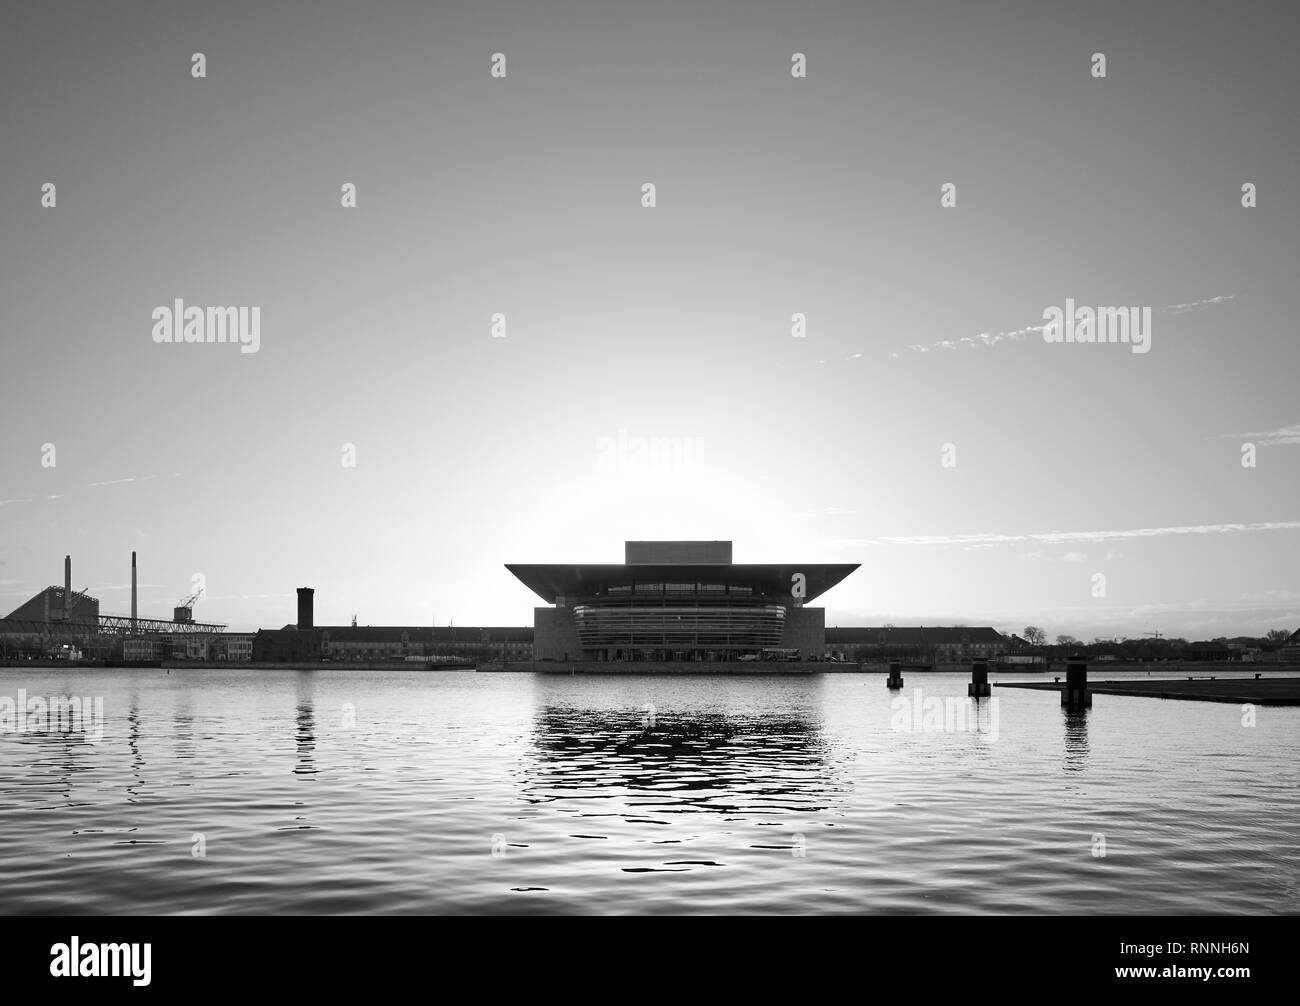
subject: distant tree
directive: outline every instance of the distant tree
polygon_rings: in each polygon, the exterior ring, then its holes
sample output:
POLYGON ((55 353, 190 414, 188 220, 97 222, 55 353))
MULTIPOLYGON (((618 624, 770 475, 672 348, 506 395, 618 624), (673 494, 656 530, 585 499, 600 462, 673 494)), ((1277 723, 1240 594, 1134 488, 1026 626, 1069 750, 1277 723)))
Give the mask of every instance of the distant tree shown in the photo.
POLYGON ((1078 645, 1081 642, 1076 638, 1070 635, 1063 634, 1056 637, 1056 644, 1062 646, 1078 645))
POLYGON ((1033 645, 1043 645, 1046 641, 1046 634, 1041 628, 1034 626, 1027 626, 1024 631, 1024 637, 1027 642, 1033 645))
POLYGON ((1280 643, 1285 642, 1291 634, 1284 629, 1274 629, 1267 631, 1266 640, 1271 643, 1280 643))

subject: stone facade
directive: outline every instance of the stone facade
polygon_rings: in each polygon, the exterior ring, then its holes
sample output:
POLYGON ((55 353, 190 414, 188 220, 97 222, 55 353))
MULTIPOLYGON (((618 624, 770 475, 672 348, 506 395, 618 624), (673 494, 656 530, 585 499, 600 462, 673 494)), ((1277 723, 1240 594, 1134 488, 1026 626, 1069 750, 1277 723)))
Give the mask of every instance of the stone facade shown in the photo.
POLYGON ((810 607, 791 607, 786 610, 782 635, 781 647, 787 649, 798 649, 800 659, 820 658, 825 655, 825 609, 810 607))
POLYGON ((570 609, 566 607, 535 607, 533 654, 534 660, 582 660, 582 650, 570 609))

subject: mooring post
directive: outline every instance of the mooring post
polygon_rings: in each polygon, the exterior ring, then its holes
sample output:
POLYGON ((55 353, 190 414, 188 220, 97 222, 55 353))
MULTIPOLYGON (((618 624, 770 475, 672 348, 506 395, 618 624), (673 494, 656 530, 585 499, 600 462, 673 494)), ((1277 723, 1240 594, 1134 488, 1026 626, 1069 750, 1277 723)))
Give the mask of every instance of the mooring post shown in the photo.
POLYGON ((1092 697, 1087 685, 1087 661, 1081 658, 1071 658, 1067 663, 1066 683, 1062 693, 1061 704, 1071 710, 1078 710, 1092 707, 1092 697))
POLYGON ((889 676, 887 680, 887 687, 891 690, 902 690, 904 683, 901 673, 901 666, 899 662, 889 662, 889 676))
POLYGON ((968 695, 975 698, 991 696, 991 687, 988 680, 988 662, 984 659, 975 659, 972 664, 972 679, 968 687, 968 695))

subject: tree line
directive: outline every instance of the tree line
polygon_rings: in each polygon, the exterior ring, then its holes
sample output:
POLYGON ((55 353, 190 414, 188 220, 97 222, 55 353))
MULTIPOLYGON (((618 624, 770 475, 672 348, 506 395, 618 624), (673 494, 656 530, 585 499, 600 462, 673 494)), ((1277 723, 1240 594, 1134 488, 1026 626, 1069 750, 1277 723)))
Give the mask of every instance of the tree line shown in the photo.
MULTIPOLYGON (((1117 638, 1095 637, 1089 643, 1067 634, 1060 634, 1050 643, 1046 632, 1041 627, 1027 626, 1021 636, 1034 651, 1049 655, 1113 656, 1125 660, 1150 660, 1179 659, 1187 648, 1202 640, 1190 641, 1184 638, 1168 638, 1154 635, 1141 638, 1117 638)), ((1285 629, 1272 629, 1263 636, 1214 637, 1213 642, 1264 652, 1274 652, 1284 646, 1292 633, 1285 629)))

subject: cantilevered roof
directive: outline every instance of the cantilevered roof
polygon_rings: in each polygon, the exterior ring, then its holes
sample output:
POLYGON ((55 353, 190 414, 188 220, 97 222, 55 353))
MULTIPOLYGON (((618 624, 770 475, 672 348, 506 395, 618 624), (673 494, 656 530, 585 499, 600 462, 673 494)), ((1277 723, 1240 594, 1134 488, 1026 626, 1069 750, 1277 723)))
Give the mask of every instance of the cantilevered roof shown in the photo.
POLYGON ((641 582, 654 583, 690 582, 735 585, 753 585, 771 594, 789 593, 795 573, 802 573, 806 579, 806 601, 812 600, 836 585, 858 568, 860 564, 734 564, 701 563, 681 564, 655 563, 618 565, 507 564, 506 568, 547 603, 555 604, 557 596, 571 597, 592 594, 603 587, 641 582))

